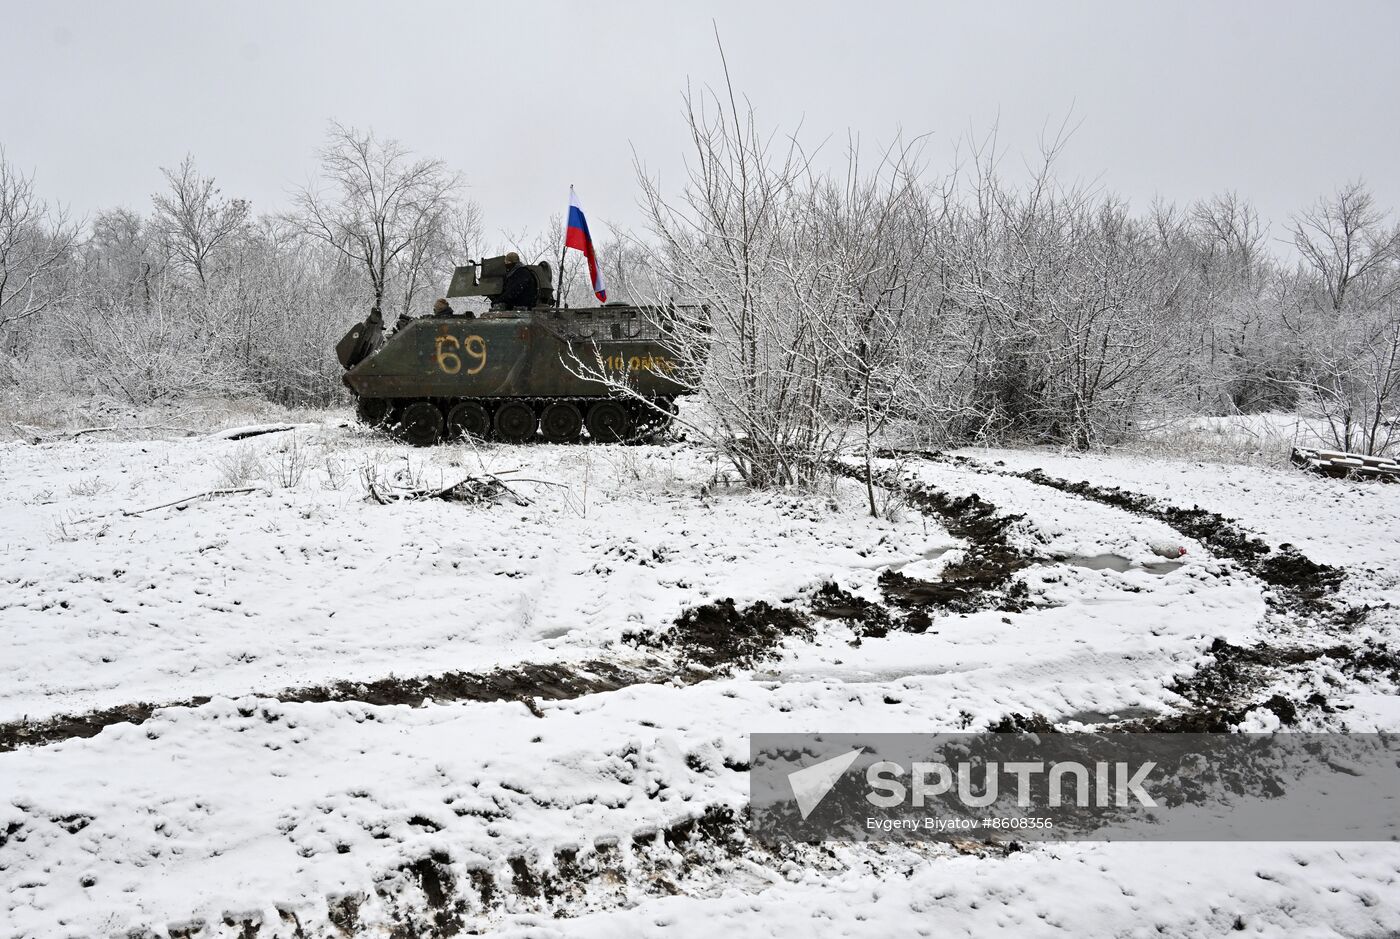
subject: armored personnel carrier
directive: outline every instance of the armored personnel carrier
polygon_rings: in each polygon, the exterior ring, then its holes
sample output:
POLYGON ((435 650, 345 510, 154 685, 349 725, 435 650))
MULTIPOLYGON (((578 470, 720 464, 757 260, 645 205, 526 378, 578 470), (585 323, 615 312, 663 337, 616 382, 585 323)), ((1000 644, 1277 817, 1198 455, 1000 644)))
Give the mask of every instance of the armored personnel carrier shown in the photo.
POLYGON ((609 304, 593 308, 562 308, 556 304, 547 262, 529 266, 539 286, 536 305, 528 309, 497 309, 505 284, 505 256, 456 267, 447 298, 486 297, 493 302, 489 312, 428 316, 403 322, 386 336, 379 311, 350 330, 337 346, 337 356, 346 370, 343 381, 357 398, 357 414, 364 423, 385 428, 407 442, 424 447, 465 435, 516 442, 542 438, 553 443, 576 442, 584 437, 604 443, 636 438, 663 429, 675 412, 675 398, 690 392, 695 376, 684 374, 667 340, 678 308, 609 304))

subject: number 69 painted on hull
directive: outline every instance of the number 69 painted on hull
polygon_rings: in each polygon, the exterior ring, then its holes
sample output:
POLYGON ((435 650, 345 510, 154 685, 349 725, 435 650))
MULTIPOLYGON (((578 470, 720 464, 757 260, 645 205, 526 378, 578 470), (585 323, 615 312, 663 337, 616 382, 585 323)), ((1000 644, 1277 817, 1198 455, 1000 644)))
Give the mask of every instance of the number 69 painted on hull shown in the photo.
POLYGON ((446 374, 453 375, 460 373, 463 367, 462 354, 473 364, 465 370, 467 375, 479 374, 485 367, 487 362, 487 346, 483 337, 475 334, 469 335, 459 341, 458 337, 448 334, 436 336, 434 357, 439 369, 446 374))

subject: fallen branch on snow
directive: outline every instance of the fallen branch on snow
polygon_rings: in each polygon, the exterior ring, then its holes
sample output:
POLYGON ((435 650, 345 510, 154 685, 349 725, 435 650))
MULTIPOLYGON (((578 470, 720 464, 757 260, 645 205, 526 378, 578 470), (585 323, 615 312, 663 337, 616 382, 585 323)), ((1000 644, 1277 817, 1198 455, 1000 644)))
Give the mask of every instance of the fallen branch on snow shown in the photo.
POLYGON ((242 487, 238 488, 218 489, 199 493, 163 504, 137 510, 122 510, 122 515, 129 517, 136 516, 161 509, 180 505, 204 498, 223 495, 230 495, 262 491, 262 487, 242 487))
POLYGON ((90 433, 107 432, 138 431, 159 430, 178 431, 188 434, 194 434, 199 431, 191 428, 166 425, 139 425, 133 426, 114 425, 100 427, 84 428, 62 434, 56 435, 59 437, 76 438, 90 433))
POLYGON ((30 428, 11 422, 11 426, 19 437, 34 445, 61 439, 74 439, 88 434, 106 432, 152 431, 177 431, 189 435, 199 433, 193 428, 165 425, 114 425, 84 428, 74 430, 42 434, 30 428))
MULTIPOLYGON (((389 505, 397 502, 435 499, 473 504, 494 503, 507 499, 522 507, 530 504, 531 500, 517 493, 496 476, 490 474, 479 477, 468 477, 447 487, 436 489, 408 488, 392 490, 382 493, 373 483, 368 486, 370 498, 382 505, 389 505)), ((543 482, 532 480, 512 480, 516 482, 543 482)))
POLYGON ((42 442, 42 437, 32 432, 32 429, 26 429, 24 426, 12 421, 10 425, 16 436, 16 437, 29 443, 36 445, 42 442))
POLYGON ((314 425, 300 424, 271 424, 267 425, 252 425, 230 428, 205 434, 203 439, 237 441, 260 435, 290 431, 302 427, 308 427, 314 425))

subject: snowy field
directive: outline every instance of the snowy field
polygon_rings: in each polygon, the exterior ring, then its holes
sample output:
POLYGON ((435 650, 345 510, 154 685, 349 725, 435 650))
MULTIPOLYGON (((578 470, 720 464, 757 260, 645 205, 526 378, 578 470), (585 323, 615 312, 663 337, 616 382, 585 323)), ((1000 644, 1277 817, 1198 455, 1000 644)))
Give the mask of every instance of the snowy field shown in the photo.
POLYGON ((747 492, 727 483, 725 470, 692 445, 403 448, 335 419, 265 434, 111 440, 109 435, 0 443, 0 936, 404 936, 488 932, 516 936, 1109 935, 1384 935, 1400 931, 1400 845, 1383 843, 829 845, 767 850, 744 837, 750 732, 978 730, 1036 717, 1072 730, 1119 722, 1212 721, 1246 729, 1399 730, 1400 487, 1314 478, 1289 469, 1041 451, 986 451, 882 461, 897 507, 888 520, 867 517, 862 486, 845 479, 818 496, 747 492), (1305 599, 1274 569, 1232 558, 1219 535, 1235 531, 1344 573, 1322 599, 1305 599), (490 473, 509 488, 486 502, 394 498, 490 473), (959 602, 906 588, 962 582, 970 558, 1004 561, 1006 577, 969 582, 959 602), (1238 685, 1206 692, 1195 677, 1240 649, 1257 650, 1238 685), (968 515, 930 508, 929 493, 990 503, 1009 523, 989 532, 968 515), (910 619, 887 630, 832 606, 832 595, 910 619), (1199 507, 1224 519, 1184 532, 1168 509, 1199 507), (742 649, 704 631, 713 622, 754 633, 742 649), (1110 486, 1155 500, 1151 507, 1116 505, 1110 486), (1179 563, 1164 563, 1162 548, 1186 548, 1179 563), (1086 496, 1051 482, 1090 483, 1086 496))

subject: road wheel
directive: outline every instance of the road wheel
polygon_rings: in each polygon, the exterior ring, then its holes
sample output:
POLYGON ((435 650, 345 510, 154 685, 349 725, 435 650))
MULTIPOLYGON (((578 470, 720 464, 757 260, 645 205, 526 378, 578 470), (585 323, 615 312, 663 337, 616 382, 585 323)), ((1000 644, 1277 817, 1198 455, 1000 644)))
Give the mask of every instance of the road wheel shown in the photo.
POLYGON ((356 414, 360 422, 368 426, 377 427, 384 423, 391 409, 391 403, 389 399, 381 398, 358 398, 356 405, 356 414))
POLYGON ((534 436, 537 423, 536 415, 528 403, 518 401, 508 401, 497 408, 494 420, 494 425, 497 436, 506 441, 518 443, 527 441, 534 436))
POLYGON ((552 443, 572 443, 579 438, 582 428, 582 418, 577 407, 567 402, 555 402, 546 407, 541 417, 540 424, 541 431, 546 440, 552 443))
POLYGON ((459 403, 449 411, 446 423, 447 435, 449 439, 457 439, 467 435, 484 439, 489 436, 492 423, 490 414, 484 406, 477 402, 468 401, 459 403))
POLYGON ((608 443, 620 441, 630 435, 632 423, 625 408, 615 401, 601 401, 593 405, 589 410, 586 423, 591 438, 596 441, 608 443))
POLYGON ((431 402, 421 401, 407 405, 393 423, 393 431, 399 438, 415 446, 432 446, 441 440, 444 428, 443 416, 439 408, 431 402))

